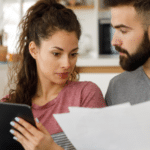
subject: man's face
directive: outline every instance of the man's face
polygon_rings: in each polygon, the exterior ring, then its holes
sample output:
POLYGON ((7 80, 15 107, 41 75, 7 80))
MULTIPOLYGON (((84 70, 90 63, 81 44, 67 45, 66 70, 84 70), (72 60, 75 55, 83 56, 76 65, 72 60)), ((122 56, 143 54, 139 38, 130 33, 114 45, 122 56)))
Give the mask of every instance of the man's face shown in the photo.
POLYGON ((149 40, 148 31, 144 31, 142 24, 140 20, 137 15, 136 11, 135 11, 134 7, 130 6, 118 6, 120 7, 116 7, 112 8, 111 12, 112 14, 112 18, 111 23, 112 21, 112 25, 116 30, 112 41, 112 45, 115 46, 116 50, 120 52, 120 64, 124 70, 131 71, 132 71, 143 65, 148 59, 150 56, 150 44, 149 40))

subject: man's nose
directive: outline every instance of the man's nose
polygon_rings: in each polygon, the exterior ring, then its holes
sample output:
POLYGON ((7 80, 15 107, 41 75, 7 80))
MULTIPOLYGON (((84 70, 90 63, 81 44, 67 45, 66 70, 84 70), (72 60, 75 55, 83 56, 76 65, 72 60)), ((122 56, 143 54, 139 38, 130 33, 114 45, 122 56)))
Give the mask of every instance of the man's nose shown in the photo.
POLYGON ((122 41, 121 38, 118 37, 114 34, 113 38, 111 42, 112 46, 121 46, 122 45, 122 41))

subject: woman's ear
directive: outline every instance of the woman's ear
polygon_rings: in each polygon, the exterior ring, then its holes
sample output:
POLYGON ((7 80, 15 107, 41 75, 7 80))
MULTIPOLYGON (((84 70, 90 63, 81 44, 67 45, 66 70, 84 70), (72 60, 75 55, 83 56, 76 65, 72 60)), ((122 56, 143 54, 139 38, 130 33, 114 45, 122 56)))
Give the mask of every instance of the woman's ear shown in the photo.
POLYGON ((29 52, 34 59, 38 58, 37 57, 38 50, 36 45, 34 41, 31 41, 29 44, 29 52))

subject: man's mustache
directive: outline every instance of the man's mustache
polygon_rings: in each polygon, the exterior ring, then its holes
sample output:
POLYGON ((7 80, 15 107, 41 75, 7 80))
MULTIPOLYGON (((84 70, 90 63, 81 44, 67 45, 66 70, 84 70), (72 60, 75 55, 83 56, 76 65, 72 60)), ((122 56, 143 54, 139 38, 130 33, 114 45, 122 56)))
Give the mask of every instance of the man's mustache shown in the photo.
POLYGON ((122 47, 116 46, 115 45, 115 49, 119 52, 127 54, 129 57, 129 54, 126 50, 121 48, 122 47))

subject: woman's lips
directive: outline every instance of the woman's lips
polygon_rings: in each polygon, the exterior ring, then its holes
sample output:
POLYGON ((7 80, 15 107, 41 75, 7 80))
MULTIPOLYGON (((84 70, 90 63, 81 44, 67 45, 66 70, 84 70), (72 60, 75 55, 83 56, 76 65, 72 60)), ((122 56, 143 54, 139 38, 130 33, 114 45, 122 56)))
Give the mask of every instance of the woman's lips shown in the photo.
POLYGON ((63 79, 68 78, 69 72, 65 72, 67 73, 57 73, 58 76, 63 79))

